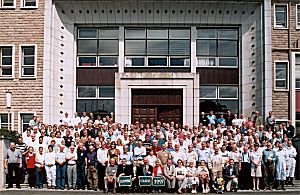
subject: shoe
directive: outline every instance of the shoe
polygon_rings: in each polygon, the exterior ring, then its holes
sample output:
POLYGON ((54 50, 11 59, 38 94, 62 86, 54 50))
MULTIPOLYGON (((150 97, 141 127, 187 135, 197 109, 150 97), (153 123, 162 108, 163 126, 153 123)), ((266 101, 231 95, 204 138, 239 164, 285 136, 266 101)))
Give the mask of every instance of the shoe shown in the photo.
POLYGON ((97 188, 92 189, 95 191, 97 191, 97 188))
POLYGON ((21 186, 18 186, 15 188, 20 189, 21 189, 21 186))
POLYGON ((179 188, 178 193, 181 194, 182 194, 182 192, 179 188))
POLYGON ((14 188, 12 186, 7 186, 6 189, 14 188))
POLYGON ((62 190, 64 190, 63 186, 61 189, 62 190))
POLYGON ((106 189, 103 190, 104 193, 108 193, 108 190, 106 189))

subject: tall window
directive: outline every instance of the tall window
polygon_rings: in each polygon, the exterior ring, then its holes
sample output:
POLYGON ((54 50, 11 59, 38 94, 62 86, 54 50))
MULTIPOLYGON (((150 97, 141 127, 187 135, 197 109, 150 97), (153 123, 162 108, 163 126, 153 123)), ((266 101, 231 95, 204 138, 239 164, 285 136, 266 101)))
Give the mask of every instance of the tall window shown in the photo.
POLYGON ((297 4, 296 7, 296 28, 299 29, 300 29, 300 4, 297 4))
POLYGON ((82 67, 87 67, 108 66, 118 66, 119 44, 119 29, 111 29, 83 28, 79 28, 78 31, 77 49, 78 59, 77 66, 82 67))
POLYGON ((1 4, 0 6, 3 8, 15 8, 15 0, 0 0, 1 4))
POLYGON ((197 29, 197 47, 196 52, 198 60, 197 66, 224 67, 238 67, 238 58, 239 54, 238 49, 238 29, 224 29, 206 28, 204 29, 197 29))
POLYGON ((142 67, 146 66, 151 67, 182 67, 190 65, 190 29, 172 29, 138 28, 129 28, 125 30, 125 46, 126 66, 142 67))
POLYGON ((296 84, 297 85, 295 85, 297 89, 300 89, 300 54, 296 54, 296 58, 294 59, 296 59, 295 68, 295 72, 296 82, 295 80, 296 84))
POLYGON ((20 114, 21 122, 20 120, 21 124, 21 132, 22 132, 26 131, 27 127, 29 127, 29 123, 32 118, 33 118, 34 114, 32 113, 22 113, 20 114))
POLYGON ((208 114, 210 111, 214 111, 216 113, 227 113, 227 111, 230 111, 234 113, 238 113, 238 86, 200 86, 200 112, 204 112, 208 114))
MULTIPOLYGON (((0 129, 8 129, 8 114, 6 113, 1 113, 0 116, 0 129)), ((13 124, 12 126, 12 114, 10 114, 10 126, 12 129, 13 124)))
POLYGON ((288 62, 275 62, 275 89, 282 89, 284 90, 288 89, 288 62))
POLYGON ((288 16, 287 9, 288 11, 288 7, 287 3, 286 5, 278 4, 273 5, 275 6, 274 23, 274 27, 277 28, 287 28, 288 26, 288 16))
POLYGON ((81 113, 84 112, 93 112, 97 114, 109 114, 110 112, 114 112, 115 96, 115 90, 114 86, 78 86, 77 89, 77 112, 81 113))
POLYGON ((34 46, 21 46, 21 50, 22 54, 21 59, 21 77, 35 77, 36 71, 36 47, 34 46))
POLYGON ((300 112, 296 112, 296 135, 300 135, 300 112))
POLYGON ((13 75, 13 47, 11 46, 0 46, 0 78, 12 77, 13 75))

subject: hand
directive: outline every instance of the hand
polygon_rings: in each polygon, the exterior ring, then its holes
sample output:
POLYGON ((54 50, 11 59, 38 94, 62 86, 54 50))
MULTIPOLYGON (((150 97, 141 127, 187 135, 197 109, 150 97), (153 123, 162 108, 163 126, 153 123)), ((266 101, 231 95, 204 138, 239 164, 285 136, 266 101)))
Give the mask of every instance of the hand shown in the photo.
POLYGON ((7 167, 8 166, 4 165, 4 169, 7 169, 7 167))
POLYGON ((20 163, 19 168, 22 168, 22 164, 21 165, 20 163))

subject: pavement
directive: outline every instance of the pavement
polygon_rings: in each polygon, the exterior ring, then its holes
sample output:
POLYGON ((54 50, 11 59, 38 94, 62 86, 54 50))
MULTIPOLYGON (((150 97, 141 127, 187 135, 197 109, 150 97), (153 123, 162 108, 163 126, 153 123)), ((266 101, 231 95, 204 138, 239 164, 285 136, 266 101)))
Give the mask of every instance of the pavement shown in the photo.
MULTIPOLYGON (((6 189, 4 188, 0 189, 0 195, 44 195, 48 194, 59 195, 63 194, 66 195, 87 195, 92 194, 90 195, 99 194, 105 194, 101 191, 95 191, 97 192, 86 190, 55 190, 48 190, 47 188, 39 189, 28 189, 26 184, 22 184, 24 185, 21 185, 22 189, 18 189, 14 188, 10 189, 6 189)), ((273 190, 269 191, 259 190, 261 191, 243 190, 245 191, 239 190, 240 191, 234 193, 232 192, 226 192, 223 194, 236 195, 260 195, 260 194, 264 195, 271 194, 269 195, 275 194, 279 195, 280 194, 291 194, 300 195, 300 180, 294 180, 295 187, 290 186, 286 186, 286 190, 285 191, 281 190, 273 190)), ((128 195, 142 195, 142 193, 128 193, 130 194, 125 194, 128 195)), ((175 193, 159 193, 162 195, 170 195, 175 193)), ((110 194, 112 195, 112 193, 108 193, 110 194)), ((210 194, 214 194, 216 193, 212 193, 210 194)))

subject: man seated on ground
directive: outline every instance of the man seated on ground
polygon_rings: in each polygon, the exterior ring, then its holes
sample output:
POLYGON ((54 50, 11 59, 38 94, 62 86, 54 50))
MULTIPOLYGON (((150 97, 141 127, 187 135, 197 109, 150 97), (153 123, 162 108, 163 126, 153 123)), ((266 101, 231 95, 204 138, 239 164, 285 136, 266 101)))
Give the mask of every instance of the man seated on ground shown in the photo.
POLYGON ((226 182, 226 189, 228 192, 231 191, 236 192, 238 188, 238 171, 236 166, 234 166, 234 160, 232 159, 230 159, 229 164, 224 170, 225 174, 224 174, 226 182))
POLYGON ((117 177, 116 176, 118 167, 115 164, 115 159, 113 158, 111 158, 109 162, 109 166, 107 166, 105 173, 105 179, 104 177, 105 185, 105 192, 108 192, 108 186, 109 184, 113 184, 114 188, 113 186, 113 193, 116 193, 116 181, 117 177))

